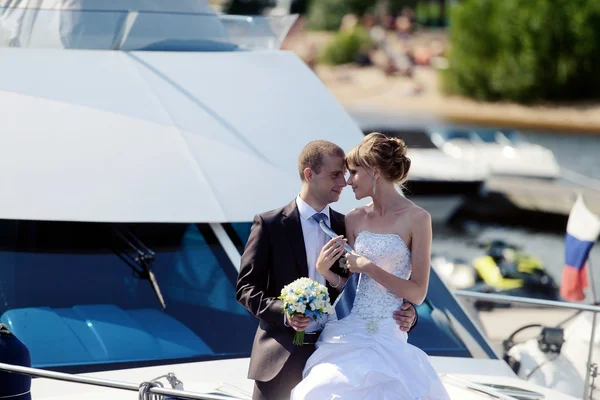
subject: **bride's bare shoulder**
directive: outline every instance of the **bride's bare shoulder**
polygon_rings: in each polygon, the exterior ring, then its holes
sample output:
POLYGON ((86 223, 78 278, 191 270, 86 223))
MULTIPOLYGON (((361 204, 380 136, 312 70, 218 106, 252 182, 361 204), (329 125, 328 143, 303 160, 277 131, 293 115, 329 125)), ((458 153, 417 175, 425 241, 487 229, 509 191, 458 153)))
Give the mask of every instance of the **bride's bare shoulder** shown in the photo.
POLYGON ((431 216, 426 210, 419 206, 413 203, 406 211, 411 222, 416 224, 431 223, 431 216))
POLYGON ((352 210, 346 215, 345 222, 347 232, 354 232, 358 227, 363 225, 367 213, 366 206, 362 206, 352 210))
POLYGON ((367 205, 359 207, 353 209, 346 214, 346 221, 351 220, 349 221, 354 221, 358 219, 360 219, 366 216, 367 212, 367 207, 370 205, 367 205))

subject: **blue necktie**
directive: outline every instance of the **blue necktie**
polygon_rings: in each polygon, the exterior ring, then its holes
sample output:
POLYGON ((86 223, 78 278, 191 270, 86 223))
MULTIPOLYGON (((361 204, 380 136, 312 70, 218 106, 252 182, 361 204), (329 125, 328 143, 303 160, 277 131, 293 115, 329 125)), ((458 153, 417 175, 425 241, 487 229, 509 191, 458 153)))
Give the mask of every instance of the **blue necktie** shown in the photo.
MULTIPOLYGON (((339 295, 335 303, 334 303, 337 319, 340 320, 349 315, 353 305, 360 276, 358 273, 352 273, 348 279, 342 291, 339 295)), ((311 217, 318 222, 321 228, 330 238, 334 238, 338 236, 326 223, 326 215, 322 213, 316 213, 311 217)), ((353 250, 347 243, 344 250, 347 252, 352 252, 353 250)))

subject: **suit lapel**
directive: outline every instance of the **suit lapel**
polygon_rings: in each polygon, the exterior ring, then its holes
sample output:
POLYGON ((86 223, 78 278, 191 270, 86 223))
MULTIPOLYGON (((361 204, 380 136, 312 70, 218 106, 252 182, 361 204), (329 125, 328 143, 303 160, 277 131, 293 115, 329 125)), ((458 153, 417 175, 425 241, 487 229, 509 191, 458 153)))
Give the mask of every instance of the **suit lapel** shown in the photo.
POLYGON ((294 257, 300 273, 302 277, 308 277, 308 269, 305 245, 303 235, 300 219, 300 215, 295 200, 294 200, 284 208, 284 214, 283 223, 287 238, 294 254, 294 257))
POLYGON ((345 237, 345 230, 344 215, 337 212, 331 209, 330 210, 330 214, 331 226, 332 230, 338 234, 339 235, 344 235, 345 237))

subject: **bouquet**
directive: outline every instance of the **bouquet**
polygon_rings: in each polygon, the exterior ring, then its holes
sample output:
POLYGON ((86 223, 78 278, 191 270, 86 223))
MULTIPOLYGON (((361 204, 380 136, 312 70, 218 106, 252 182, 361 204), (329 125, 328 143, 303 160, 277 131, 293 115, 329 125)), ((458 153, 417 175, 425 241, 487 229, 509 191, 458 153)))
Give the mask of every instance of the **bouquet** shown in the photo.
MULTIPOLYGON (((284 302, 283 311, 288 313, 292 317, 296 315, 303 315, 312 318, 316 320, 325 314, 333 314, 334 310, 330 302, 329 294, 327 288, 322 284, 307 278, 300 278, 282 288, 281 294, 278 298, 284 302)), ((294 345, 302 345, 304 340, 304 332, 296 332, 293 341, 294 345)))

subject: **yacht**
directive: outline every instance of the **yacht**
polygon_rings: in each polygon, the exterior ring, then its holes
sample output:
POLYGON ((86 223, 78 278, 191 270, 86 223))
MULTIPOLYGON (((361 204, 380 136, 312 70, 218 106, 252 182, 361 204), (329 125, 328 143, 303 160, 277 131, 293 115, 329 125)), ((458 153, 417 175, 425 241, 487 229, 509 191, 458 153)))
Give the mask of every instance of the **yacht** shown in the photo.
MULTIPOLYGON (((240 260, 254 214, 289 203, 297 194, 299 179, 295 164, 300 149, 311 139, 328 139, 348 150, 363 138, 362 130, 315 76, 294 54, 277 50, 294 17, 243 17, 214 14, 209 7, 185 9, 129 7, 120 2, 56 0, 55 5, 15 8, 0 2, 4 37, 11 37, 0 50, 0 108, 3 112, 0 147, 2 193, 0 205, 0 321, 29 348, 32 369, 0 362, 0 370, 32 375, 31 394, 36 400, 73 399, 133 399, 134 393, 172 394, 173 398, 218 399, 249 399, 253 384, 246 376, 257 320, 235 301, 235 286, 240 260)), ((408 340, 428 353, 453 400, 532 399, 567 400, 573 397, 521 380, 500 356, 433 270, 428 298, 418 307, 419 323, 408 340)), ((334 208, 344 213, 358 205, 347 190, 334 208)))
POLYGON ((493 128, 476 128, 448 126, 444 128, 432 130, 430 134, 432 141, 445 153, 455 158, 484 163, 488 168, 491 175, 500 176, 513 176, 531 178, 554 179, 560 177, 560 168, 552 151, 542 146, 531 143, 519 132, 511 129, 493 128))

